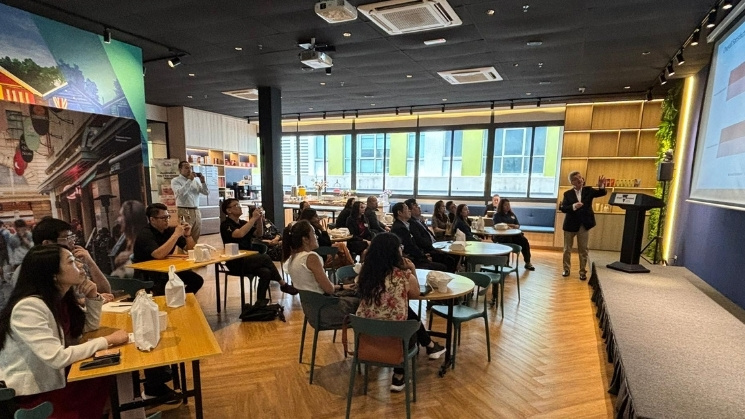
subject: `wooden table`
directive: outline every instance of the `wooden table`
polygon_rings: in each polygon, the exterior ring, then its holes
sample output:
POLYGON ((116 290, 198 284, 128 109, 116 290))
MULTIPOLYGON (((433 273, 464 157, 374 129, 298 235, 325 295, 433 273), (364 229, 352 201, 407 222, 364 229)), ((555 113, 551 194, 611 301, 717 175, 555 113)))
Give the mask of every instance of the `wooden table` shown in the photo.
MULTIPOLYGON (((457 343, 452 341, 452 322, 454 299, 467 294, 472 291, 475 286, 474 282, 468 278, 456 274, 441 272, 453 277, 452 281, 448 285, 448 290, 444 294, 433 288, 427 295, 412 299, 418 300, 441 301, 446 301, 448 306, 448 314, 446 320, 446 332, 444 335, 440 332, 435 332, 429 331, 430 335, 445 337, 446 341, 445 349, 446 347, 445 359, 439 370, 439 376, 443 377, 449 368, 453 366, 453 360, 451 356, 452 346, 457 343)), ((426 277, 432 271, 425 269, 416 269, 417 278, 420 285, 427 284, 426 277)))
POLYGON ((349 234, 351 235, 341 236, 330 236, 332 242, 345 242, 353 238, 353 235, 349 234))
MULTIPOLYGON (((154 301, 158 304, 160 310, 168 313, 168 328, 162 332, 159 344, 150 352, 139 351, 132 342, 121 346, 121 364, 83 371, 79 369, 82 360, 71 365, 67 381, 77 381, 92 378, 122 374, 147 368, 152 368, 192 361, 193 389, 187 390, 185 370, 180 371, 184 398, 194 397, 197 418, 203 418, 201 391, 201 381, 199 365, 200 360, 206 358, 222 354, 221 349, 194 295, 189 292, 186 296, 186 303, 183 307, 171 308, 166 306, 165 297, 154 297, 154 301)), ((102 312, 99 330, 84 334, 84 340, 107 335, 115 329, 121 329, 132 333, 132 321, 129 313, 102 312)), ((112 411, 115 419, 120 418, 120 411, 136 409, 151 404, 146 401, 136 401, 120 405, 118 394, 115 388, 112 392, 112 411)))
POLYGON ((518 235, 523 232, 519 229, 512 229, 500 230, 493 227, 486 226, 483 230, 473 230, 474 235, 475 234, 487 236, 507 236, 518 235))
MULTIPOLYGON (((233 256, 222 254, 206 261, 198 262, 179 257, 169 257, 165 259, 156 259, 143 262, 135 263, 129 266, 130 268, 147 272, 168 273, 171 265, 175 266, 175 271, 178 272, 196 269, 214 264, 215 274, 215 284, 217 308, 217 312, 221 313, 220 296, 220 289, 219 264, 224 262, 258 254, 256 251, 240 250, 238 255, 233 256)), ((242 308, 245 303, 245 298, 242 292, 241 295, 242 308)))

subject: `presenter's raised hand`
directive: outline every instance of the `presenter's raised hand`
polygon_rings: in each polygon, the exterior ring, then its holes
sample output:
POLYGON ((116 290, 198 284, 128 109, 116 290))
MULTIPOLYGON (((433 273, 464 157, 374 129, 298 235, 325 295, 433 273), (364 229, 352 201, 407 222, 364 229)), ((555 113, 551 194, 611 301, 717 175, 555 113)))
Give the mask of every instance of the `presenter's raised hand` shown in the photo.
POLYGON ((600 175, 598 179, 597 186, 602 189, 606 188, 605 187, 605 179, 604 175, 600 175))

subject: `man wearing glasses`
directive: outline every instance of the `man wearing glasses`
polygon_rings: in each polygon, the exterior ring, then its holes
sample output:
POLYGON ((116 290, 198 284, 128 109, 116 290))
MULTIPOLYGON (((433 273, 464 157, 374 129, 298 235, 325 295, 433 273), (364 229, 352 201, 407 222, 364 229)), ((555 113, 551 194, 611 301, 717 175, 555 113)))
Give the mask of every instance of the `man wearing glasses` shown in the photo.
MULTIPOLYGON (((164 259, 174 251, 176 247, 186 250, 193 249, 196 243, 191 234, 191 226, 187 223, 180 223, 173 227, 169 226, 170 216, 165 205, 161 203, 153 203, 146 208, 146 214, 149 224, 138 234, 133 247, 133 263, 142 262, 157 259, 164 259)), ((185 291, 189 293, 196 293, 205 282, 201 276, 192 271, 182 271, 177 274, 185 284, 185 291)), ((153 295, 165 295, 165 286, 168 281, 167 274, 153 276, 154 285, 153 290, 153 295)))

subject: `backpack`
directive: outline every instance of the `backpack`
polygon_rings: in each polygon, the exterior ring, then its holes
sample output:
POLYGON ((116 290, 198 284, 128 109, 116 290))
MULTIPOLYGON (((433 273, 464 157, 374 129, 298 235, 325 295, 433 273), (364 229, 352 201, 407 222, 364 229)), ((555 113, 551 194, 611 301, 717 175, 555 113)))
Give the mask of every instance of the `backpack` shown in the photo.
POLYGON ((264 301, 259 300, 255 305, 249 304, 244 305, 240 318, 243 321, 272 321, 278 318, 284 322, 286 321, 283 313, 284 307, 278 304, 268 304, 264 301))

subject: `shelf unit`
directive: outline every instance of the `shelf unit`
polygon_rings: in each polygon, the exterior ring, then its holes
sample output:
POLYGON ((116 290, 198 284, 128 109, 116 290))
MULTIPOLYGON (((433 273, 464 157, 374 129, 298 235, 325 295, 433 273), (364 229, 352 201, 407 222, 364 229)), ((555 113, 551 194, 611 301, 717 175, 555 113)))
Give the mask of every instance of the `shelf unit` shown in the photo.
MULTIPOLYGON (((608 204, 611 192, 619 192, 653 194, 657 186, 656 174, 658 154, 656 135, 661 117, 661 100, 649 101, 636 101, 567 105, 565 117, 565 129, 563 139, 559 190, 555 226, 557 232, 561 231, 564 217, 563 213, 558 212, 558 206, 565 192, 572 187, 567 178, 572 171, 580 171, 586 179, 586 184, 595 186, 600 175, 615 181, 614 186, 606 186, 608 195, 594 200, 598 234, 592 234, 589 247, 594 249, 611 250, 620 250, 624 210, 608 204), (638 186, 634 187, 634 180, 639 180, 638 186)), ((557 248, 563 246, 563 235, 555 233, 554 244, 557 248)))
POLYGON ((221 190, 225 189, 227 185, 241 180, 245 180, 252 185, 252 169, 257 168, 258 164, 258 156, 255 154, 241 153, 215 149, 203 149, 188 147, 186 149, 186 159, 193 165, 216 166, 218 171, 218 186, 221 190))

